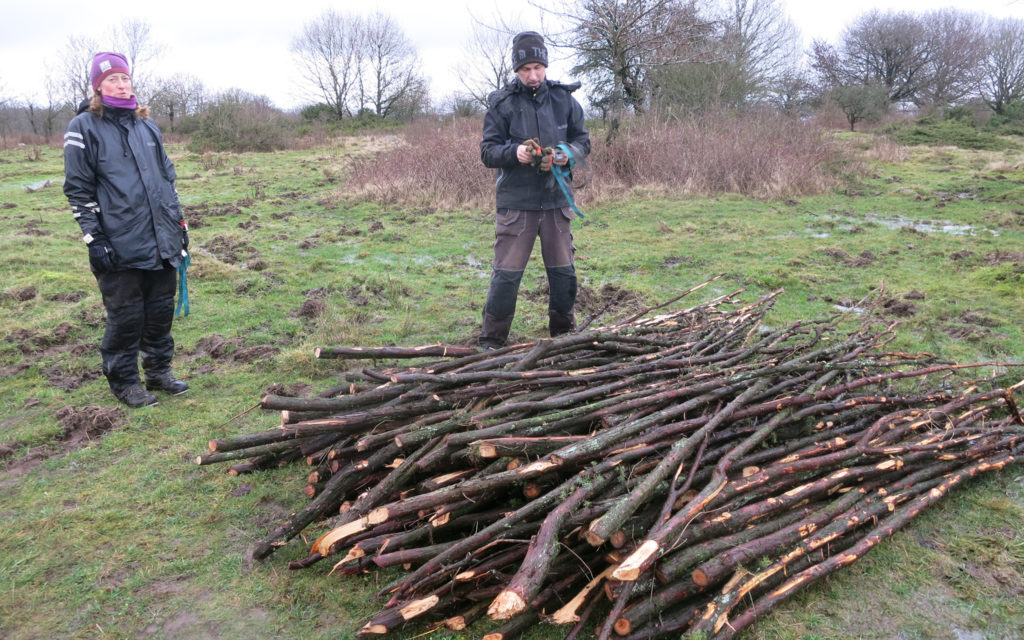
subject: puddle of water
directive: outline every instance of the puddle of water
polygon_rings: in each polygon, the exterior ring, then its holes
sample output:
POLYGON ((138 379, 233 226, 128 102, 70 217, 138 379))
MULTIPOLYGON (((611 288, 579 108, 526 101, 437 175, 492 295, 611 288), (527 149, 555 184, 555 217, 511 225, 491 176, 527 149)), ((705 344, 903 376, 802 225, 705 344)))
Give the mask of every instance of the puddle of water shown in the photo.
POLYGON ((988 229, 976 230, 972 225, 961 225, 948 222, 932 221, 918 221, 900 217, 890 218, 884 218, 868 215, 866 221, 881 225, 891 229, 898 229, 909 228, 922 233, 945 233, 953 235, 974 236, 981 232, 988 233, 998 237, 998 232, 988 229))

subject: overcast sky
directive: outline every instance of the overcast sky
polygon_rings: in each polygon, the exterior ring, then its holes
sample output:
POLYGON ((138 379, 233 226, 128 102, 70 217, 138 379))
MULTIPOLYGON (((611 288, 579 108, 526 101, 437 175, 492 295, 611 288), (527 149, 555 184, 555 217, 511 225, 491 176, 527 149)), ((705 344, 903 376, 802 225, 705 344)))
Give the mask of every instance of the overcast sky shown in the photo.
MULTIPOLYGON (((149 22, 152 41, 163 46, 163 54, 148 71, 160 77, 183 72, 199 78, 210 94, 234 87, 269 97, 278 107, 289 108, 316 101, 301 87, 301 74, 290 51, 291 40, 328 7, 340 12, 368 13, 375 6, 395 18, 419 53, 423 73, 430 82, 432 98, 438 102, 460 88, 456 71, 475 17, 490 24, 500 7, 500 15, 541 30, 539 12, 526 0, 387 0, 377 3, 348 0, 251 1, 240 3, 188 0, 153 3, 98 3, 79 0, 7 0, 0 16, 0 98, 41 100, 41 87, 48 73, 58 68, 60 53, 72 35, 91 37, 101 44, 109 40, 112 29, 127 18, 149 22), (125 13, 115 13, 113 7, 122 7, 125 13)), ((918 12, 949 6, 994 16, 1024 18, 1024 0, 781 0, 807 43, 816 38, 833 41, 854 18, 873 7, 918 12)), ((568 64, 552 61, 549 77, 568 80, 568 64)))

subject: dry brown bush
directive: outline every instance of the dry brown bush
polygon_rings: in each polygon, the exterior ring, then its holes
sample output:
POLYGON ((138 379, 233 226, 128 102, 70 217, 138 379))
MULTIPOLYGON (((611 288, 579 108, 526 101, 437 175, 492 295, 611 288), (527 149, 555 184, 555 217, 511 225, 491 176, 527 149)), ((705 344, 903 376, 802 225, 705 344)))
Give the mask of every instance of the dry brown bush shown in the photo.
MULTIPOLYGON (((642 194, 709 194, 729 192, 758 197, 789 197, 825 191, 836 184, 835 167, 843 151, 820 126, 772 114, 708 115, 688 122, 667 122, 651 117, 636 120, 623 129, 613 145, 605 145, 601 134, 592 132, 593 149, 586 165, 576 170, 577 200, 581 206, 642 194)), ((482 125, 479 117, 445 122, 418 122, 406 128, 403 144, 354 163, 345 195, 366 198, 382 204, 457 209, 486 209, 494 206, 494 174, 480 163, 479 146, 482 125)))
POLYGON ((491 172, 481 164, 479 146, 482 127, 480 120, 459 118, 448 122, 418 121, 407 126, 404 133, 404 144, 395 146, 373 156, 355 160, 350 175, 348 189, 356 191, 346 195, 357 195, 385 205, 401 204, 410 206, 451 209, 478 209, 493 206, 494 190, 491 172))
POLYGON ((730 192, 756 197, 788 197, 825 191, 835 184, 834 167, 842 152, 840 147, 816 125, 769 113, 707 115, 685 122, 662 122, 651 118, 631 123, 614 146, 595 145, 591 160, 594 182, 621 181, 628 188, 643 187, 667 190, 671 192, 708 194, 730 192))

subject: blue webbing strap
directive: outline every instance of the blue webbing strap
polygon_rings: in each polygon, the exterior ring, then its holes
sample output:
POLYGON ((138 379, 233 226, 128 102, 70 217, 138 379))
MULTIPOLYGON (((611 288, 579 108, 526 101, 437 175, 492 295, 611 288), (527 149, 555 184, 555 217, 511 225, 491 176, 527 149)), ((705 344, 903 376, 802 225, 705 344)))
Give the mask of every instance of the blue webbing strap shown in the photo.
MULTIPOLYGON (((575 203, 565 183, 565 178, 567 171, 561 166, 551 164, 551 170, 555 177, 558 184, 570 205, 579 218, 583 220, 584 216, 575 203)), ((561 144, 556 147, 561 150, 568 156, 568 170, 570 171, 576 163, 567 145, 561 144)))
POLYGON ((187 282, 187 269, 190 263, 190 256, 186 251, 184 256, 178 267, 178 299, 174 314, 176 316, 182 315, 189 316, 189 304, 187 282))

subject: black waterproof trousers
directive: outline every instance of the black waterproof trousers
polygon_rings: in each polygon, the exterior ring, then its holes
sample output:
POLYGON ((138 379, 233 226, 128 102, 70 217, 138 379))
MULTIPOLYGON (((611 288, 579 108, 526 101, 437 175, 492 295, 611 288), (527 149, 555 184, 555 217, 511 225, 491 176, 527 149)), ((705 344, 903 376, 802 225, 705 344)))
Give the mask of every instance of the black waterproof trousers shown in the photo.
POLYGON ((540 237, 542 255, 549 283, 549 333, 554 336, 572 331, 575 327, 573 311, 577 290, 577 280, 574 265, 574 251, 571 221, 574 214, 570 207, 537 211, 519 210, 498 210, 496 217, 496 233, 493 268, 488 296, 484 307, 482 328, 479 342, 482 347, 499 347, 506 343, 514 316, 519 287, 536 239, 540 237))
POLYGON ((177 283, 177 270, 172 267, 159 270, 121 270, 96 275, 106 312, 106 328, 101 347, 103 370, 111 389, 116 395, 133 384, 140 382, 138 363, 140 354, 143 368, 147 378, 159 377, 170 372, 174 343, 171 333, 174 309, 174 299, 177 283))

